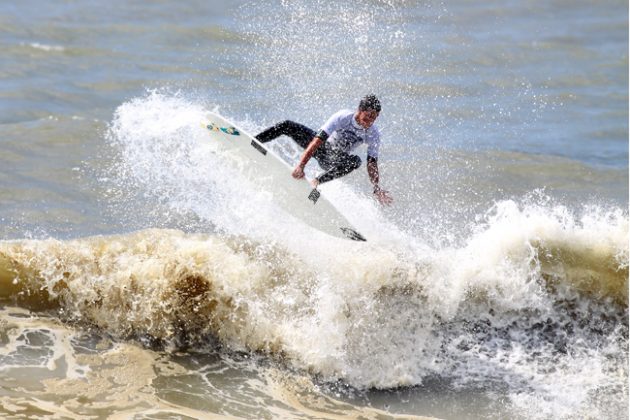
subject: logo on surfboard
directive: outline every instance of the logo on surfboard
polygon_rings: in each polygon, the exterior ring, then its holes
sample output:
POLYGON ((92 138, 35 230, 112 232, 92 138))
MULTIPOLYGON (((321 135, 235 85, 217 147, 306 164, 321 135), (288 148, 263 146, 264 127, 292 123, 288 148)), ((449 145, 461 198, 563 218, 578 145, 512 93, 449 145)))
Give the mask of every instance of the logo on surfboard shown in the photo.
POLYGON ((206 128, 211 131, 220 131, 227 134, 232 135, 239 136, 240 132, 234 127, 220 127, 214 123, 210 123, 206 125, 206 128))

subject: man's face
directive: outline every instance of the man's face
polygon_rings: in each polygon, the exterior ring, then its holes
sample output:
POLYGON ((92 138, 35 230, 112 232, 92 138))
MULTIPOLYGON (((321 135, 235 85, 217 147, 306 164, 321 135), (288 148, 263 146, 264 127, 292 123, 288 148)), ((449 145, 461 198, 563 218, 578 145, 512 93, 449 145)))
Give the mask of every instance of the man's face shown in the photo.
POLYGON ((377 118, 379 114, 376 110, 359 110, 356 116, 356 122, 360 125, 365 129, 369 129, 377 118))

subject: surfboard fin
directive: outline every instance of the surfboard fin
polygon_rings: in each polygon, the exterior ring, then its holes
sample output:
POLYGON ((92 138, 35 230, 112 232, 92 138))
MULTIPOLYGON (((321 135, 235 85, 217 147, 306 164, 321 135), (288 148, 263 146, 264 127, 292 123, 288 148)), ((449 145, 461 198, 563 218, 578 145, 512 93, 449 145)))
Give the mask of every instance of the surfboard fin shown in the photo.
POLYGON ((266 148, 253 139, 252 138, 251 145, 253 147, 261 153, 261 154, 266 155, 267 153, 267 152, 266 148))
POLYGON ((342 227, 341 230, 345 236, 352 240, 359 241, 367 241, 366 238, 361 235, 361 234, 350 228, 342 227))
POLYGON ((309 200, 313 201, 314 205, 318 200, 321 195, 321 194, 315 187, 310 193, 308 197, 309 200))

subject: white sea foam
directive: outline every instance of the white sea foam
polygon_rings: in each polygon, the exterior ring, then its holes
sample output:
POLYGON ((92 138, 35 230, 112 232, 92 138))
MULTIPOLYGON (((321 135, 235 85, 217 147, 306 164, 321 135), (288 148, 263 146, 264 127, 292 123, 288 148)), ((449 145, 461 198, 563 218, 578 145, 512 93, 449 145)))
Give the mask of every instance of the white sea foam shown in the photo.
POLYGON ((58 45, 52 45, 44 44, 36 42, 33 42, 28 44, 28 46, 34 49, 41 50, 47 52, 61 52, 65 51, 65 47, 58 45))

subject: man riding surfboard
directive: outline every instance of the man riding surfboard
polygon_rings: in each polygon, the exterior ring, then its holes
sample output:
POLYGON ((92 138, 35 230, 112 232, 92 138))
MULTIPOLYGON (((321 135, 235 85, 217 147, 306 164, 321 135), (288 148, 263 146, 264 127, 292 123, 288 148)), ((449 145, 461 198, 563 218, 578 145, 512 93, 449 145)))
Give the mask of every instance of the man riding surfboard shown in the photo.
POLYGON ((282 135, 290 137, 305 150, 291 175, 298 180, 304 177, 304 168, 313 156, 325 171, 311 181, 313 187, 348 174, 361 165, 361 160, 358 156, 349 153, 362 144, 367 144, 367 172, 374 189, 374 196, 382 204, 387 205, 391 204, 393 200, 388 192, 380 188, 379 181, 378 159, 380 143, 380 133, 374 123, 381 111, 381 103, 375 95, 368 95, 362 98, 356 111, 348 110, 341 110, 331 116, 317 132, 301 124, 288 120, 279 123, 263 131, 254 137, 262 143, 266 143, 282 135))

